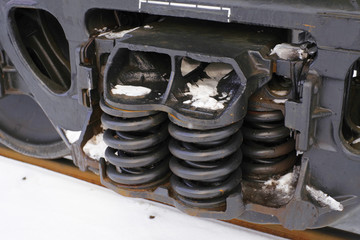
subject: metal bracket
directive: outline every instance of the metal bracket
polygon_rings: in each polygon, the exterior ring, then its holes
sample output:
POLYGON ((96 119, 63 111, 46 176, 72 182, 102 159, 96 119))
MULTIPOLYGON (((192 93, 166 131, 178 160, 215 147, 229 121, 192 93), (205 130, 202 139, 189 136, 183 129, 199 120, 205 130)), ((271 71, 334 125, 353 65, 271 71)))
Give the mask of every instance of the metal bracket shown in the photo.
POLYGON ((303 85, 301 102, 289 101, 285 102, 285 126, 291 129, 293 129, 299 132, 296 136, 296 149, 300 151, 307 151, 314 142, 316 130, 316 121, 318 118, 327 117, 332 115, 332 111, 321 107, 319 107, 319 91, 321 83, 321 79, 317 74, 313 73, 309 73, 303 85))
POLYGON ((7 56, 5 51, 3 51, 0 47, 0 98, 4 97, 6 93, 7 94, 11 93, 12 94, 25 94, 29 95, 29 91, 28 87, 23 80, 21 76, 20 76, 8 57, 7 56))

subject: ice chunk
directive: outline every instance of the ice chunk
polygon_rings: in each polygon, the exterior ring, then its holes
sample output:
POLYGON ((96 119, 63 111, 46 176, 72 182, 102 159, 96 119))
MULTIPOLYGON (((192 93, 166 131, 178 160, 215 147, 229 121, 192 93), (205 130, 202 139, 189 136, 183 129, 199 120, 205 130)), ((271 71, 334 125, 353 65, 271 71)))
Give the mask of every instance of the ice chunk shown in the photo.
POLYGON ((90 139, 87 142, 84 146, 83 149, 84 153, 91 158, 97 160, 99 160, 105 156, 105 151, 107 147, 107 146, 103 140, 103 133, 99 133, 99 134, 94 136, 90 139))
POLYGON ((287 43, 283 43, 275 46, 271 51, 270 55, 272 55, 276 54, 280 59, 289 60, 296 60, 300 59, 301 60, 307 58, 308 54, 306 51, 297 46, 294 46, 287 43))
POLYGON ((337 201, 333 198, 329 196, 325 193, 320 190, 316 190, 316 189, 312 187, 307 185, 306 188, 306 189, 310 194, 312 198, 321 204, 330 207, 330 209, 337 211, 343 211, 343 205, 339 202, 337 201))

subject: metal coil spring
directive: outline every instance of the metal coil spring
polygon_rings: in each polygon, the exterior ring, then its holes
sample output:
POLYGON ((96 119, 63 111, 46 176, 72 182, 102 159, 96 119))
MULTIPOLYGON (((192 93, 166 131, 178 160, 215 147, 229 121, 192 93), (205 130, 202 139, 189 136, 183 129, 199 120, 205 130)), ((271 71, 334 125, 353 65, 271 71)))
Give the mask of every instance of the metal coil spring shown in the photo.
POLYGON ((172 123, 169 124, 169 132, 172 137, 169 146, 170 151, 173 155, 170 161, 170 168, 173 174, 170 181, 172 188, 180 201, 189 206, 203 208, 215 208, 223 206, 227 197, 234 189, 238 189, 241 179, 242 173, 239 167, 242 160, 242 153, 240 149, 243 139, 240 129, 242 122, 239 122, 223 128, 210 130, 192 130, 180 127, 172 123))
POLYGON ((290 130, 284 126, 284 116, 280 110, 271 110, 267 111, 262 110, 252 110, 248 111, 242 131, 244 136, 244 144, 242 145, 242 149, 244 156, 244 161, 242 166, 244 178, 250 180, 261 181, 269 179, 272 175, 283 174, 292 169, 296 161, 295 144, 294 139, 290 138, 290 130))
POLYGON ((150 111, 133 112, 110 109, 103 102, 100 107, 108 113, 103 113, 101 119, 103 126, 107 129, 104 133, 104 141, 108 146, 105 152, 105 159, 110 163, 107 169, 107 176, 113 181, 120 184, 129 185, 149 185, 162 179, 169 173, 168 166, 168 158, 169 154, 168 147, 165 141, 168 136, 167 125, 167 114, 150 111), (109 114, 117 114, 117 116, 109 114))

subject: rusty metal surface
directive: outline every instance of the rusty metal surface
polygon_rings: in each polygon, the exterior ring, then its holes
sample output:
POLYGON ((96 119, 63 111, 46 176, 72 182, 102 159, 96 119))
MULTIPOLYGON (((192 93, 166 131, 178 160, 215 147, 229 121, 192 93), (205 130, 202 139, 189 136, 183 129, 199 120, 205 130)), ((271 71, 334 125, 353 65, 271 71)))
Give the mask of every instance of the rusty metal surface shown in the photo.
MULTIPOLYGON (((355 234, 331 228, 324 228, 315 230, 297 231, 293 231, 286 229, 280 225, 268 224, 257 224, 251 223, 244 221, 234 219, 225 221, 229 223, 274 235, 291 239, 327 239, 331 240, 352 239, 359 239, 360 236, 355 234)), ((82 172, 76 167, 67 159, 47 160, 34 158, 25 156, 8 149, 4 147, 0 146, 0 155, 19 161, 45 168, 49 170, 64 174, 69 176, 95 184, 102 186, 99 176, 91 172, 82 172)))

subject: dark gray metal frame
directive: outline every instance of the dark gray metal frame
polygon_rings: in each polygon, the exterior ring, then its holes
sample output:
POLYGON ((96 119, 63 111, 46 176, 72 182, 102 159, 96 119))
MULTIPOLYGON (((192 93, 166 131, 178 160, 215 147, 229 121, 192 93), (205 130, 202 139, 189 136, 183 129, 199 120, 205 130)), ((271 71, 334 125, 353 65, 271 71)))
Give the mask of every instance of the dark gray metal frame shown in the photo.
MULTIPOLYGON (((301 118, 304 123, 312 123, 308 126, 293 124, 292 118, 286 117, 287 125, 299 131, 302 140, 298 144, 304 147, 298 150, 306 150, 303 155, 302 178, 308 177, 311 184, 334 196, 360 196, 360 154, 351 150, 341 136, 341 128, 346 87, 345 79, 350 67, 360 56, 360 26, 359 21, 360 13, 358 1, 339 1, 331 0, 291 2, 287 1, 274 1, 270 4, 264 0, 251 1, 233 0, 218 1, 214 0, 193 1, 187 0, 158 3, 146 0, 119 0, 86 1, 24 0, 11 1, 1 0, 0 5, 0 43, 20 77, 18 81, 24 81, 26 85, 19 84, 19 90, 33 97, 41 107, 64 140, 69 148, 71 147, 62 130, 83 131, 80 140, 85 136, 86 129, 91 117, 92 109, 84 103, 83 90, 96 88, 97 80, 96 71, 89 67, 81 65, 80 55, 81 47, 89 40, 89 34, 86 29, 85 14, 91 9, 115 9, 134 12, 142 12, 159 15, 184 17, 225 22, 231 22, 280 28, 308 32, 317 43, 318 51, 315 60, 309 69, 319 80, 311 89, 316 88, 316 101, 310 103, 304 100, 300 103, 287 102, 285 107, 293 109, 290 116, 295 117, 302 113, 301 118), (63 28, 69 44, 72 84, 69 90, 63 94, 55 94, 40 82, 40 74, 30 67, 19 41, 19 35, 15 29, 12 15, 14 8, 33 8, 46 10, 58 20, 63 28), (320 107, 327 110, 315 121, 313 111, 320 107)), ((347 205, 342 213, 324 213, 318 221, 314 219, 314 225, 302 225, 301 218, 286 211, 287 217, 282 216, 260 206, 246 206, 247 211, 240 218, 251 222, 274 223, 282 222, 288 228, 319 227, 336 224, 351 215, 358 217, 360 214, 354 211, 360 208, 358 204, 347 205)), ((77 143, 72 146, 77 157, 75 161, 84 171, 88 166, 79 154, 81 146, 77 143)), ((302 191, 298 185, 296 198, 302 191)), ((321 215, 324 210, 318 209, 316 214, 321 215)), ((355 200, 349 197, 344 203, 355 200)), ((312 209, 311 205, 304 208, 312 209)))

